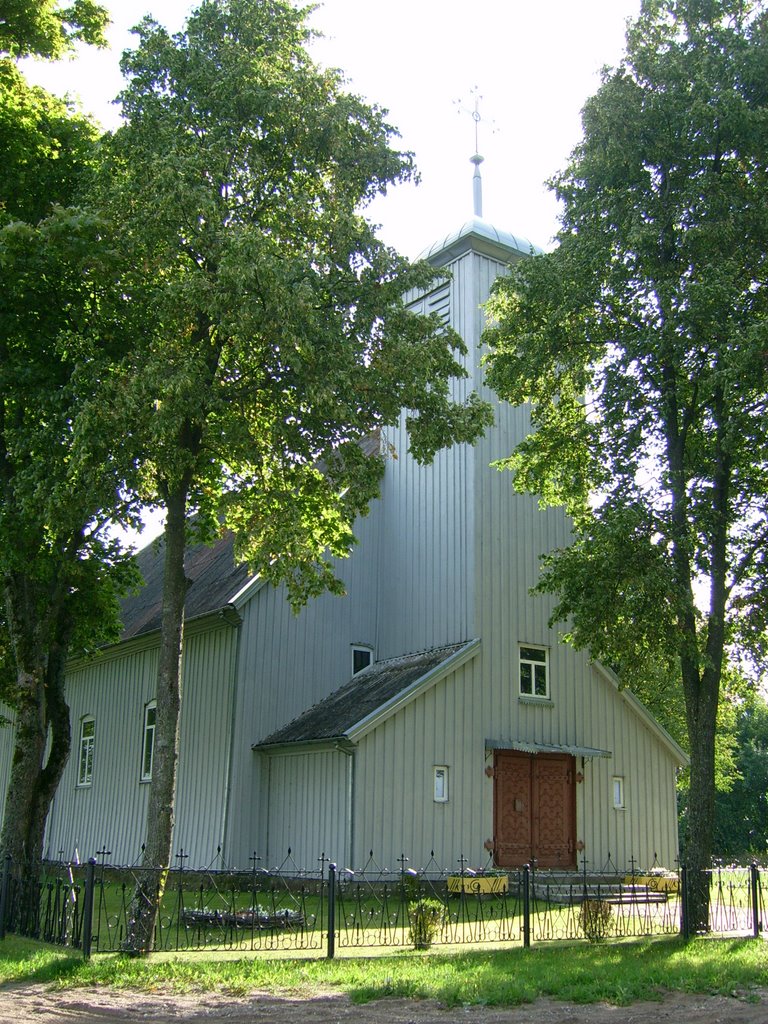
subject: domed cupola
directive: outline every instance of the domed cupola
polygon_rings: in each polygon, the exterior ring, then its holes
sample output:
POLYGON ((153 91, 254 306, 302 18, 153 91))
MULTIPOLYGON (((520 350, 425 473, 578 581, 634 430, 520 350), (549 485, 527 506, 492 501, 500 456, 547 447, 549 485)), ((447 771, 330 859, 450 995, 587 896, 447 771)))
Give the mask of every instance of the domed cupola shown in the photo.
MULTIPOLYGON (((482 207, 482 182, 480 166, 484 158, 476 151, 470 159, 475 168, 473 178, 473 196, 474 216, 455 231, 436 241, 421 253, 419 258, 437 267, 446 265, 470 250, 505 263, 514 262, 522 256, 538 255, 544 251, 528 239, 498 228, 483 218, 482 207)), ((476 126, 480 118, 476 104, 473 116, 476 126)))

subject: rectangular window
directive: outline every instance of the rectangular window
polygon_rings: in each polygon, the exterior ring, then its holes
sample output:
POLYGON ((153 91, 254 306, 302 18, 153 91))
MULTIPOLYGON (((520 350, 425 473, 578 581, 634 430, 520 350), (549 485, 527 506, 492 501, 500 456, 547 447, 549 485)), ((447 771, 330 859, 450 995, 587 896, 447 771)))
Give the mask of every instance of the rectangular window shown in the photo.
POLYGON ((156 723, 156 703, 153 701, 146 705, 144 711, 144 720, 141 775, 141 781, 151 781, 152 777, 153 767, 154 744, 156 723))
POLYGON ((435 802, 448 802, 449 797, 448 786, 448 766, 442 765, 436 765, 434 768, 434 794, 433 798, 435 802))
POLYGON ((521 696, 541 698, 549 698, 548 671, 548 649, 526 646, 520 646, 519 683, 521 696))
POLYGON ((613 792, 613 807, 616 809, 624 809, 625 805, 624 792, 624 778, 619 776, 614 776, 612 784, 613 792))
POLYGON ((88 786, 92 785, 95 732, 95 720, 91 717, 81 719, 80 742, 80 751, 78 775, 78 786, 88 786))
POLYGON ((353 675, 369 667, 372 662, 372 650, 364 646, 353 646, 352 650, 353 658, 353 675))

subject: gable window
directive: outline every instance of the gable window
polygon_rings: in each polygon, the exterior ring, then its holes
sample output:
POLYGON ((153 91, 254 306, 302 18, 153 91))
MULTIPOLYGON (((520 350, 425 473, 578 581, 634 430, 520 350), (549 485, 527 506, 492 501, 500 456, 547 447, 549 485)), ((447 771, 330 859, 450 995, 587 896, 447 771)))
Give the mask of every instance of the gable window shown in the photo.
POLYGON ((353 675, 358 673, 371 665, 373 658, 373 653, 371 648, 361 645, 353 645, 352 650, 353 664, 352 671, 353 675))
POLYGON ((156 722, 156 701, 151 701, 144 708, 144 720, 141 769, 141 782, 151 781, 153 768, 154 746, 156 722))
POLYGON ((521 646, 519 650, 519 687, 521 696, 548 699, 549 695, 548 662, 548 650, 544 648, 525 646, 521 646))
POLYGON ((81 719, 80 738, 80 746, 78 776, 78 786, 88 786, 92 785, 95 732, 95 719, 89 716, 81 719))

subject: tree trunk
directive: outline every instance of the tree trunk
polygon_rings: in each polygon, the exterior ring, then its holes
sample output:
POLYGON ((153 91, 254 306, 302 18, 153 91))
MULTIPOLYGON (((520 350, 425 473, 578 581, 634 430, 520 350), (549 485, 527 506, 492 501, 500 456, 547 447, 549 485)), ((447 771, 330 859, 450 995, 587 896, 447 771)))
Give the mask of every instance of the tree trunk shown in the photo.
POLYGON ((172 846, 181 700, 181 668, 183 641, 184 607, 187 585, 184 568, 186 529, 187 486, 185 482, 167 496, 167 518, 164 536, 165 542, 162 623, 156 699, 157 710, 152 775, 147 811, 144 850, 133 901, 124 949, 133 956, 151 952, 156 921, 170 866, 172 846))
POLYGON ((687 926, 690 933, 705 932, 709 927, 709 896, 715 800, 715 738, 719 680, 709 668, 703 672, 695 708, 689 711, 690 769, 690 780, 685 848, 685 861, 688 879, 687 926))
MULTIPOLYGON (((69 709, 65 699, 65 667, 72 625, 63 602, 54 601, 50 631, 51 641, 47 650, 41 645, 25 643, 23 638, 13 645, 18 658, 22 655, 25 662, 17 670, 17 696, 14 752, 0 841, 3 856, 10 855, 17 889, 14 905, 14 927, 27 934, 34 934, 38 911, 37 898, 42 861, 45 827, 51 804, 70 753, 71 741, 69 709)), ((8 606, 15 610, 10 617, 12 630, 24 628, 18 602, 9 601, 8 606)), ((40 634, 40 624, 27 625, 26 639, 40 634)))

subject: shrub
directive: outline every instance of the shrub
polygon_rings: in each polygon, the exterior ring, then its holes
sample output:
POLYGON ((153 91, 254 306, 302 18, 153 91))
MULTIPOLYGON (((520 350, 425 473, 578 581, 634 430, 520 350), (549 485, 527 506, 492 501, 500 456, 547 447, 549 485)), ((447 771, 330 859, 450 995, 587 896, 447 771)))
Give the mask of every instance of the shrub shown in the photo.
POLYGON ((601 942, 609 932, 613 916, 613 911, 610 903, 602 899, 586 899, 581 906, 579 917, 579 925, 585 936, 591 942, 601 942))
POLYGON ((415 949, 429 949, 439 932, 445 916, 445 907, 439 900, 431 898, 421 898, 416 901, 409 903, 408 908, 410 925, 409 938, 415 949))

